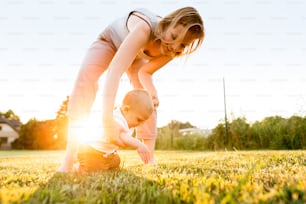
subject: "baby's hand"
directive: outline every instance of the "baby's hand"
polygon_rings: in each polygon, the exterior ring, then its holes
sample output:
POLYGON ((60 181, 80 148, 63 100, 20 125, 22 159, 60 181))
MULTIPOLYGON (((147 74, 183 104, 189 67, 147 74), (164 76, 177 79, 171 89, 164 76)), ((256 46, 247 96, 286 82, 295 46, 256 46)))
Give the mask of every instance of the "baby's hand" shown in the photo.
POLYGON ((146 145, 142 143, 139 144, 142 144, 138 146, 140 147, 137 148, 137 151, 140 157, 145 164, 147 164, 149 162, 150 156, 150 152, 146 145))

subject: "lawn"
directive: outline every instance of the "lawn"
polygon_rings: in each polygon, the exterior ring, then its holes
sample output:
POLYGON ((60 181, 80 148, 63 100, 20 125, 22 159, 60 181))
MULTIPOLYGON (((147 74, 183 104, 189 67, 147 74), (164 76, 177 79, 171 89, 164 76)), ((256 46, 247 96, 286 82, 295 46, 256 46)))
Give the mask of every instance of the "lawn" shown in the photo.
POLYGON ((168 151, 156 151, 156 157, 159 164, 158 167, 146 166, 142 165, 135 151, 128 150, 119 152, 122 159, 122 167, 120 171, 78 175, 73 173, 67 174, 55 173, 59 165, 64 152, 60 151, 0 151, 0 203, 125 203, 306 203, 306 151, 246 151, 224 152, 168 151))

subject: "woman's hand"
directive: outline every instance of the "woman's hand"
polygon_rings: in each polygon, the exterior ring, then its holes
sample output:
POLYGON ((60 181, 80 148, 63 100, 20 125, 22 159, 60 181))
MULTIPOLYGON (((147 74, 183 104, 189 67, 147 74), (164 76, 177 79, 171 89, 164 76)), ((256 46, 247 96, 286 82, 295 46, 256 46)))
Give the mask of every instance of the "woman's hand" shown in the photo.
POLYGON ((155 109, 156 108, 159 106, 159 100, 157 96, 152 96, 152 101, 155 109))
POLYGON ((150 152, 148 148, 144 143, 140 143, 140 144, 137 149, 137 151, 142 161, 146 164, 149 162, 150 158, 150 152))

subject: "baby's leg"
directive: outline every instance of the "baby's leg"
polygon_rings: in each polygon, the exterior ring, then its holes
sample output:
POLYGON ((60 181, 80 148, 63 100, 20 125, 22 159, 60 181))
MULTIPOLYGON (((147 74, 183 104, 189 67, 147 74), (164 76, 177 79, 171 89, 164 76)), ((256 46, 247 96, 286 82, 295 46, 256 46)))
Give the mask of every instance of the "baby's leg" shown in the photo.
POLYGON ((88 145, 81 145, 79 149, 78 156, 79 166, 77 170, 76 168, 76 172, 81 173, 87 173, 92 172, 105 171, 119 169, 120 163, 120 158, 116 152, 112 153, 113 154, 108 154, 98 151, 90 146, 88 145))

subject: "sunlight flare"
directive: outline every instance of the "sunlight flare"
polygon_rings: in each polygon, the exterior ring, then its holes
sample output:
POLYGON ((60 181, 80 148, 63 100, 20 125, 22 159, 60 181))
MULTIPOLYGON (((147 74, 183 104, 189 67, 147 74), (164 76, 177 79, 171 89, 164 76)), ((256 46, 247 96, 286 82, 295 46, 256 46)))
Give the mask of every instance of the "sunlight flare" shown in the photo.
POLYGON ((103 130, 101 122, 98 121, 100 120, 95 120, 91 118, 90 118, 87 120, 83 119, 83 120, 76 121, 71 125, 70 130, 75 137, 73 140, 76 140, 73 142, 78 142, 79 144, 86 143, 90 143, 91 141, 99 139, 102 135, 103 131, 102 132, 102 128, 103 130))

